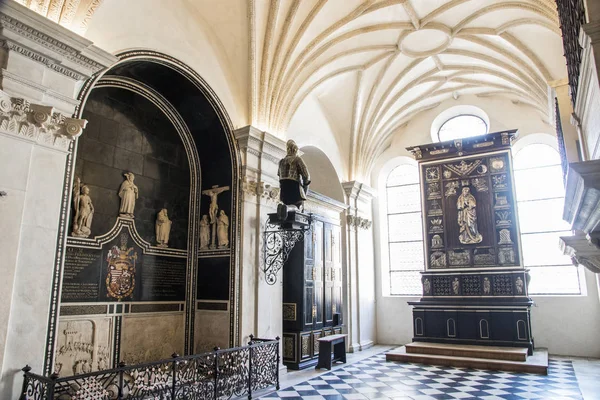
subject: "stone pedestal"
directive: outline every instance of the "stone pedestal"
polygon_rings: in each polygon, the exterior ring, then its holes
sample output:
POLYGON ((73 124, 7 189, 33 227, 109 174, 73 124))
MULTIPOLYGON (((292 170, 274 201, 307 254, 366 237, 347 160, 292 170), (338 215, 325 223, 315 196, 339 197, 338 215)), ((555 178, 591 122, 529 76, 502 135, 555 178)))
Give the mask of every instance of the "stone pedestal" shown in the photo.
POLYGON ((82 132, 87 122, 71 117, 78 103, 76 96, 84 81, 98 71, 114 62, 115 58, 95 47, 88 41, 12 1, 4 1, 0 6, 0 163, 0 191, 7 195, 0 197, 0 217, 3 227, 0 237, 0 250, 4 254, 0 290, 3 300, 0 306, 0 398, 16 398, 22 381, 20 369, 28 363, 36 372, 48 372, 52 366, 44 365, 44 361, 53 350, 46 343, 48 330, 57 329, 52 325, 48 326, 49 314, 57 312, 55 303, 51 303, 53 282, 57 277, 56 254, 62 252, 59 239, 66 231, 65 216, 61 214, 61 205, 68 200, 70 182, 65 182, 66 163, 70 162, 74 141, 82 132))

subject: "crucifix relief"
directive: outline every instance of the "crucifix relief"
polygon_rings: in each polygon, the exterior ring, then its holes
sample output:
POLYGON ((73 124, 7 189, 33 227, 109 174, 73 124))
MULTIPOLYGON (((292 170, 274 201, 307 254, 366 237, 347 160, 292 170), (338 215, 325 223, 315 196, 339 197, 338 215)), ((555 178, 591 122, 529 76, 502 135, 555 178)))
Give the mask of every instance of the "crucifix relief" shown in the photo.
MULTIPOLYGON (((230 189, 230 186, 218 187, 218 185, 214 185, 211 189, 209 189, 202 191, 202 194, 209 196, 211 200, 209 207, 209 223, 211 226, 211 240, 210 249, 216 249, 216 243, 218 215, 218 207, 217 198, 219 194, 230 189)), ((225 239, 223 238, 219 237, 221 243, 225 239)))

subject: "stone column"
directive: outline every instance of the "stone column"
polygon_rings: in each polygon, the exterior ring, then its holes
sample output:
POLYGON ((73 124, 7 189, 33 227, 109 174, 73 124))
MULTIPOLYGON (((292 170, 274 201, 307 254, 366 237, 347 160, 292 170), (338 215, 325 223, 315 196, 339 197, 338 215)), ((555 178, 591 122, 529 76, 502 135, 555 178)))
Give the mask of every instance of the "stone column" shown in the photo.
POLYGON ((237 130, 235 134, 241 154, 243 187, 243 201, 241 215, 241 251, 240 263, 241 273, 240 320, 241 343, 246 343, 250 334, 263 338, 282 337, 282 277, 281 270, 277 275, 277 282, 272 285, 267 283, 262 269, 263 263, 263 235, 268 213, 275 213, 279 198, 279 183, 277 175, 278 163, 285 155, 285 141, 251 126, 247 126, 237 130))
POLYGON ((373 216, 372 207, 372 200, 375 195, 375 190, 362 183, 351 181, 342 184, 345 194, 346 202, 349 207, 346 211, 345 239, 346 251, 346 269, 344 287, 344 297, 346 301, 344 312, 350 352, 363 350, 373 345, 376 337, 375 273, 374 266, 374 247, 372 225, 373 216))
POLYGON ((87 121, 71 117, 78 103, 76 96, 84 81, 103 68, 114 62, 114 57, 93 46, 90 42, 12 1, 3 1, 0 5, 0 138, 0 240, 1 267, 0 295, 0 399, 17 398, 22 382, 21 368, 28 364, 38 373, 44 373, 44 362, 47 351, 47 333, 53 326, 48 326, 50 311, 55 309, 52 302, 59 294, 51 292, 56 271, 55 265, 56 254, 63 251, 58 232, 64 231, 66 214, 61 214, 62 205, 67 205, 70 182, 65 182, 66 163, 76 138, 82 133, 87 121))

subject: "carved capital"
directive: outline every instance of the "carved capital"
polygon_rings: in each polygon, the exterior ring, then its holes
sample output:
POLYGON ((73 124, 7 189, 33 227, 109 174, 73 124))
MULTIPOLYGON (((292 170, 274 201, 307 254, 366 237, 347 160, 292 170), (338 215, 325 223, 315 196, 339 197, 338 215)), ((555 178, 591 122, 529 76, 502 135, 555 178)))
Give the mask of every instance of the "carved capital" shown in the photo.
POLYGON ((368 220, 368 219, 353 215, 347 215, 346 220, 348 225, 353 228, 370 229, 372 225, 372 221, 368 220))
POLYGON ((36 104, 31 104, 27 100, 19 98, 12 98, 5 93, 0 91, 0 132, 17 136, 24 139, 49 147, 67 151, 71 142, 81 135, 87 123, 87 120, 81 119, 70 118, 59 112, 55 112, 53 107, 36 104))
POLYGON ((280 188, 271 185, 261 181, 258 181, 245 179, 242 188, 244 193, 249 196, 253 197, 255 196, 263 198, 268 201, 279 202, 280 188))

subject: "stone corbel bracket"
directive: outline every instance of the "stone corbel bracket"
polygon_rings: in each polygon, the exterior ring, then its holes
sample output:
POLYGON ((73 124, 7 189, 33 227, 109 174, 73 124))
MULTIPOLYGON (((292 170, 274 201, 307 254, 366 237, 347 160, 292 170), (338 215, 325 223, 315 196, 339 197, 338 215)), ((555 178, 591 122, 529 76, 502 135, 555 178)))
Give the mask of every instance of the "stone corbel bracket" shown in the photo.
POLYGON ((243 183, 243 192, 251 196, 255 196, 260 197, 273 202, 278 203, 279 201, 280 188, 271 185, 265 182, 245 179, 243 183))
POLYGON ((82 134, 87 124, 87 120, 66 117, 63 113, 55 112, 53 107, 36 104, 32 104, 23 98, 12 98, 0 90, 0 133, 11 135, 48 147, 64 151, 68 151, 71 143, 82 134))
POLYGON ((352 215, 348 215, 347 218, 347 224, 352 227, 357 228, 365 229, 367 230, 371 228, 372 226, 372 221, 361 217, 352 215))

